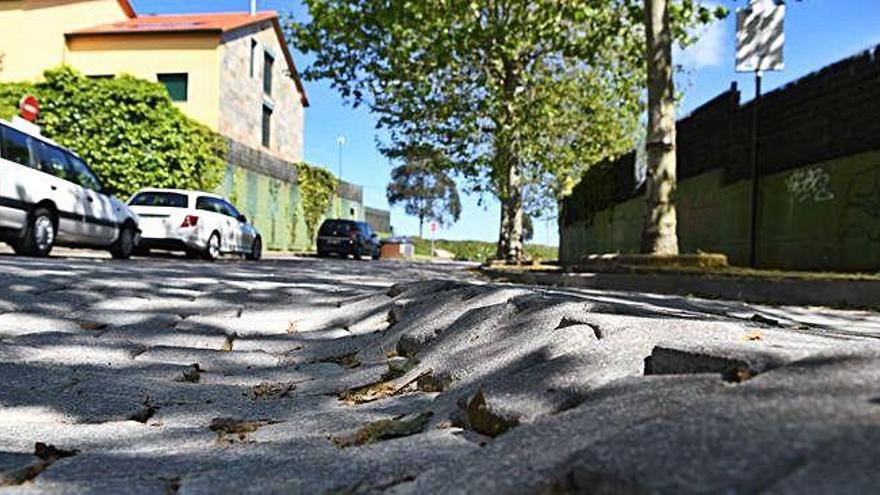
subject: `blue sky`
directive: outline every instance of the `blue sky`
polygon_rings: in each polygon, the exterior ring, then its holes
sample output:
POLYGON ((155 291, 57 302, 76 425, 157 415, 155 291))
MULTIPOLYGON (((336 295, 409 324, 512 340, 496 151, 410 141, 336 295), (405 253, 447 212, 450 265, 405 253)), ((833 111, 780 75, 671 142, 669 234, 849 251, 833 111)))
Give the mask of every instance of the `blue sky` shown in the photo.
MULTIPOLYGON (((805 0, 798 2, 789 0, 786 18, 785 71, 767 74, 764 79, 764 90, 769 91, 839 60, 880 43, 880 0, 805 0)), ((376 149, 375 119, 365 110, 348 108, 326 82, 305 82, 311 105, 306 114, 305 157, 309 163, 326 166, 336 174, 338 165, 337 136, 345 136, 346 144, 343 148, 343 179, 364 186, 365 202, 371 206, 387 208, 384 192, 391 166, 376 149)), ((681 53, 676 53, 676 62, 687 67, 678 77, 678 89, 685 94, 679 113, 683 116, 737 82, 745 102, 753 97, 754 78, 750 75, 734 73, 734 49, 735 15, 705 29, 700 42, 681 53)), ((451 228, 438 232, 438 238, 496 240, 499 211, 497 202, 491 198, 479 207, 476 197, 462 196, 463 210, 461 220, 451 228)), ((160 13, 224 11, 246 11, 249 7, 249 0, 132 0, 139 14, 160 13)), ((258 8, 292 12, 299 19, 308 15, 300 0, 258 0, 258 8)), ((392 209, 392 222, 398 234, 413 234, 418 232, 418 221, 405 215, 401 209, 392 209)), ((536 223, 534 242, 557 244, 555 221, 536 223)), ((724 5, 733 10, 746 4, 747 0, 719 0, 711 3, 724 5)), ((298 67, 308 66, 309 58, 295 53, 298 67)))

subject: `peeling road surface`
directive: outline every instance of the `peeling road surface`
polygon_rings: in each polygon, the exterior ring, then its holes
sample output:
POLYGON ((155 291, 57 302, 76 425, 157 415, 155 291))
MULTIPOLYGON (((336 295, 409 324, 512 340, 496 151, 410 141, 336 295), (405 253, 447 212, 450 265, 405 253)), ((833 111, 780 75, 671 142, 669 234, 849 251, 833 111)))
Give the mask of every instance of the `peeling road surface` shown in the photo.
POLYGON ((880 315, 868 312, 769 306, 648 294, 546 288, 493 283, 459 266, 294 258, 208 263, 162 257, 121 262, 80 255, 39 260, 0 255, 0 493, 480 493, 874 493, 880 478, 880 315))

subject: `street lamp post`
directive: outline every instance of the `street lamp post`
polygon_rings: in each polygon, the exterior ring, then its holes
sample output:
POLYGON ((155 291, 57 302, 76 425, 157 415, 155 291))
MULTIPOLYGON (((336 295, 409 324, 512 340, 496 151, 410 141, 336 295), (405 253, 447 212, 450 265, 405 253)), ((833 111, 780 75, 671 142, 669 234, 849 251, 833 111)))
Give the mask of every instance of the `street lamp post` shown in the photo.
POLYGON ((337 210, 337 218, 342 218, 342 185, 343 163, 343 147, 346 143, 346 138, 341 135, 337 137, 336 141, 338 149, 338 180, 337 189, 338 203, 337 210))

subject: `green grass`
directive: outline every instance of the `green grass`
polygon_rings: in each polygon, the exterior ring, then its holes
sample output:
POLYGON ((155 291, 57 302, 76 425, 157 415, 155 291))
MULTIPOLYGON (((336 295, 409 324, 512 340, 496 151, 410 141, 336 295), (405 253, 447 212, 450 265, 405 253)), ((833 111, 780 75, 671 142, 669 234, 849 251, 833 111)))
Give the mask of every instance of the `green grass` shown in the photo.
MULTIPOLYGON (((435 242, 435 249, 443 249, 454 254, 456 260, 465 261, 485 261, 496 254, 496 246, 495 242, 475 241, 457 241, 438 239, 435 242)), ((544 261, 556 260, 558 256, 558 251, 557 247, 534 244, 527 244, 524 251, 533 259, 544 261)), ((420 256, 431 256, 431 240, 412 237, 415 248, 415 255, 420 256)))

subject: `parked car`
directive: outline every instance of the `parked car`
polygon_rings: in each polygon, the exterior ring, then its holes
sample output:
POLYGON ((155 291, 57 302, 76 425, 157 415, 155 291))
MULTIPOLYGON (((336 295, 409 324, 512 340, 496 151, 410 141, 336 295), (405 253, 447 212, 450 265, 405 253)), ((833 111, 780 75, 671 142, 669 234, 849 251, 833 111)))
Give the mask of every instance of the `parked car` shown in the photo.
POLYGON ((141 218, 142 238, 137 250, 141 254, 148 254, 151 249, 185 252, 190 258, 201 257, 208 260, 215 260, 223 254, 240 254, 251 260, 260 260, 262 253, 262 239, 254 226, 227 200, 220 196, 205 192, 185 190, 148 188, 140 190, 129 199, 128 204, 141 218))
POLYGON ((137 215, 105 189, 98 178, 81 157, 22 125, 0 121, 0 239, 10 245, 18 255, 48 256, 54 246, 79 247, 109 249, 113 257, 119 259, 129 259, 136 246, 140 234, 137 215))
POLYGON ((358 259, 368 256, 378 260, 380 256, 380 245, 378 237, 367 223, 352 220, 328 219, 323 222, 318 233, 317 246, 318 256, 323 257, 333 254, 344 256, 351 255, 358 259))

